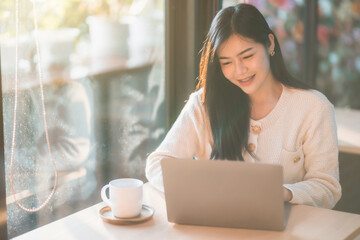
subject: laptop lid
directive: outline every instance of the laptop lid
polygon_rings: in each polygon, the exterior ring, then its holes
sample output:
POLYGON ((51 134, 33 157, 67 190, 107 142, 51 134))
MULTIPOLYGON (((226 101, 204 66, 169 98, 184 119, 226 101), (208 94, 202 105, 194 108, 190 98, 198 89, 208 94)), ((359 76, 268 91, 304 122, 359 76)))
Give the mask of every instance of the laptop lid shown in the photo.
POLYGON ((213 226, 218 227, 247 228, 251 229, 274 230, 284 230, 284 206, 282 185, 283 181, 282 166, 278 165, 255 163, 249 163, 238 161, 223 161, 205 160, 179 159, 164 158, 161 162, 167 211, 168 221, 179 224, 213 226))

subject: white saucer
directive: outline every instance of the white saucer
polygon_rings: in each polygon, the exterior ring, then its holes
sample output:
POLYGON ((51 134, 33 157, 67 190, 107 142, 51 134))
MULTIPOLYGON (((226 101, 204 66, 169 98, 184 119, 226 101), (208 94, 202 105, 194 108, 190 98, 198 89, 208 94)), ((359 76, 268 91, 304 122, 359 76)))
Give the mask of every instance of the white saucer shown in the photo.
POLYGON ((146 221, 152 218, 152 217, 154 213, 154 209, 151 207, 146 205, 142 205, 142 209, 140 214, 137 216, 133 218, 120 218, 114 217, 109 206, 102 207, 99 211, 99 215, 102 219, 105 222, 113 224, 119 224, 123 225, 128 224, 134 224, 146 221))

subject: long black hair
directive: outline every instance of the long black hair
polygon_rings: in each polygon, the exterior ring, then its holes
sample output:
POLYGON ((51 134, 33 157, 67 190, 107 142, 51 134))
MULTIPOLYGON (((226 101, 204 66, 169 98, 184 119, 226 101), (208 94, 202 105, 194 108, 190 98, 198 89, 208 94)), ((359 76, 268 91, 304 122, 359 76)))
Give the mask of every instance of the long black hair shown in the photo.
POLYGON ((264 17, 254 6, 247 4, 238 4, 238 5, 227 7, 218 12, 213 20, 202 50, 200 66, 199 82, 196 89, 204 88, 203 96, 203 100, 207 112, 209 116, 213 139, 211 159, 243 160, 243 150, 250 152, 248 148, 248 137, 250 117, 250 100, 248 95, 243 92, 241 88, 235 85, 226 79, 222 72, 217 54, 217 50, 221 44, 227 40, 232 34, 237 34, 261 44, 266 48, 270 47, 269 33, 274 36, 275 50, 275 55, 270 57, 270 67, 272 74, 276 80, 289 87, 296 88, 306 89, 310 88, 290 75, 285 66, 283 58, 278 41, 275 35, 269 27, 264 17))

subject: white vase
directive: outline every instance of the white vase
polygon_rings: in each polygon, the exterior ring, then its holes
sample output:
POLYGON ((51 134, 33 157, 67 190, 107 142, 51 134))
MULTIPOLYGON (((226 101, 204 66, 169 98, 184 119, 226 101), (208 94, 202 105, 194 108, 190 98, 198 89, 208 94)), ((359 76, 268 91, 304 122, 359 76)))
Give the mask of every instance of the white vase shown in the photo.
MULTIPOLYGON (((2 74, 13 75, 15 74, 15 68, 16 38, 14 37, 0 37, 1 55, 1 66, 2 74)), ((29 34, 24 35, 20 35, 18 39, 18 73, 22 74, 27 73, 31 70, 31 63, 32 55, 34 51, 34 44, 32 36, 29 34)))
POLYGON ((128 24, 120 21, 114 21, 110 19, 104 17, 94 16, 89 16, 87 19, 87 24, 89 25, 89 29, 91 44, 91 52, 93 56, 98 57, 112 56, 123 57, 128 57, 128 48, 127 41, 129 33, 129 28, 128 24))
POLYGON ((128 20, 130 29, 129 34, 129 41, 128 39, 129 47, 129 54, 132 60, 141 59, 148 58, 152 53, 157 45, 162 42, 163 35, 162 28, 162 24, 161 20, 152 17, 143 16, 135 17, 126 19, 128 20))
POLYGON ((70 63, 70 59, 72 52, 73 54, 75 39, 79 34, 79 30, 75 28, 62 28, 54 30, 37 30, 37 36, 33 36, 38 38, 40 46, 41 60, 42 68, 45 70, 49 68, 63 69, 67 67, 70 63))

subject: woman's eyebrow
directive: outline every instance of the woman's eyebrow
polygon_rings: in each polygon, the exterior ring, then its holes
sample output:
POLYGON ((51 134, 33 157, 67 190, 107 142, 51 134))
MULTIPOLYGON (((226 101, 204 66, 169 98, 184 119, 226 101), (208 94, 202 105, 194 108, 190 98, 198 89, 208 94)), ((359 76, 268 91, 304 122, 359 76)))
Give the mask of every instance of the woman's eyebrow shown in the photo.
MULTIPOLYGON (((242 51, 235 56, 239 56, 253 49, 253 47, 249 47, 251 48, 248 48, 242 51)), ((229 57, 224 57, 220 56, 217 58, 222 59, 229 59, 229 57)))

